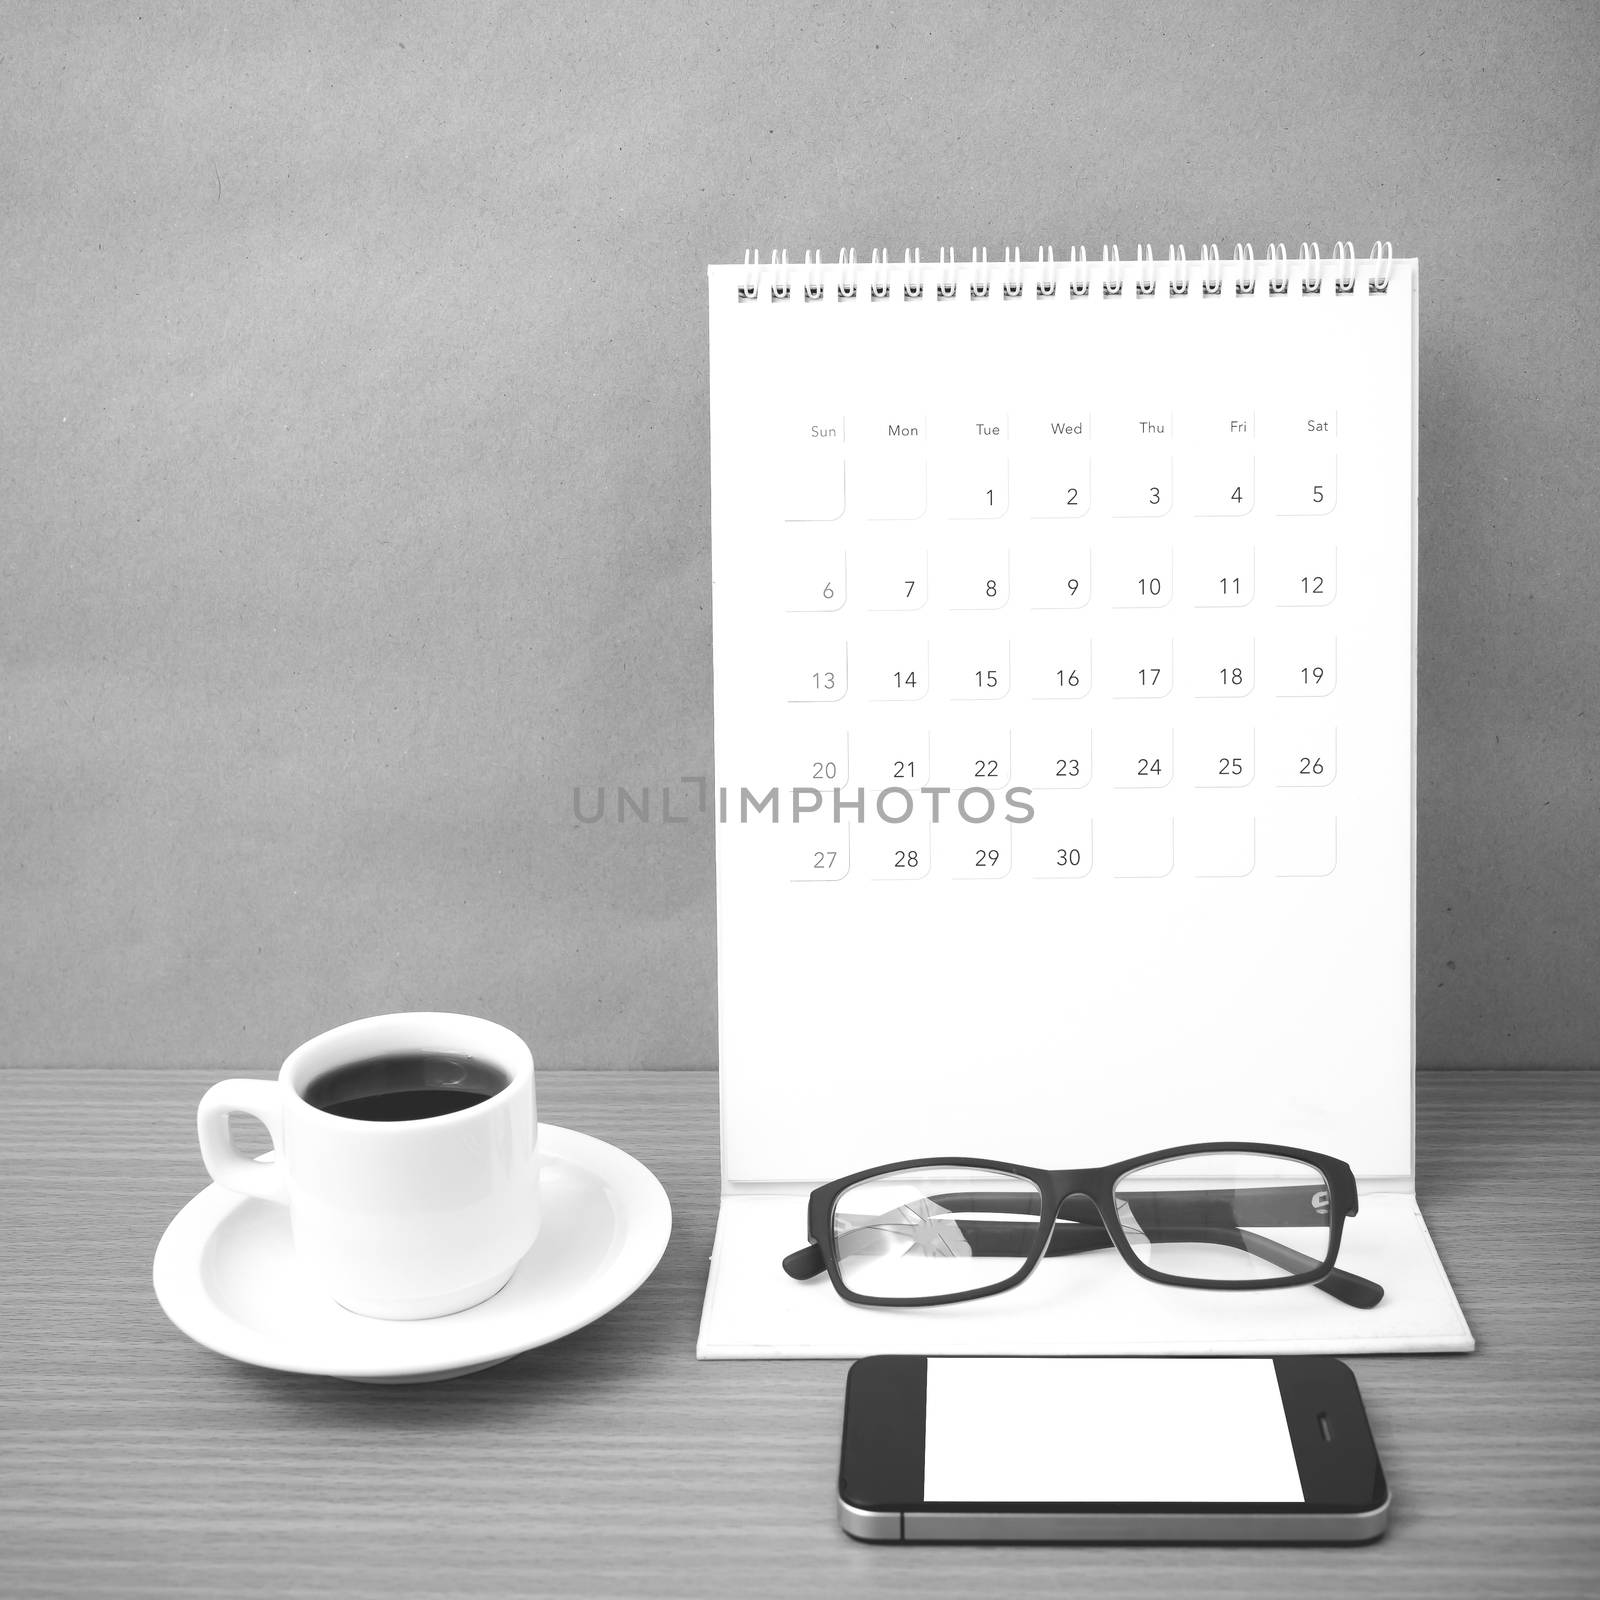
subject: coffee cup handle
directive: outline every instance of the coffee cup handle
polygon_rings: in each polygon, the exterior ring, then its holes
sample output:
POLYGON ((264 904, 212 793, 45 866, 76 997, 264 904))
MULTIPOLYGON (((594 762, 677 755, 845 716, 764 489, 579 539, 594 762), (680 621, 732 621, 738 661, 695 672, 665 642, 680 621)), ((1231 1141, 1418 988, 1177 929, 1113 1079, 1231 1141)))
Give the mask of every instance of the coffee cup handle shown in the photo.
POLYGON ((286 1174, 282 1165, 283 1137, 281 1090, 277 1081, 233 1079, 215 1085, 204 1093, 197 1112, 197 1129, 202 1159, 212 1179, 221 1186, 259 1199, 287 1202, 286 1174), (272 1164, 259 1162, 242 1155, 232 1143, 228 1120, 231 1115, 247 1115, 263 1123, 271 1137, 278 1160, 272 1164))

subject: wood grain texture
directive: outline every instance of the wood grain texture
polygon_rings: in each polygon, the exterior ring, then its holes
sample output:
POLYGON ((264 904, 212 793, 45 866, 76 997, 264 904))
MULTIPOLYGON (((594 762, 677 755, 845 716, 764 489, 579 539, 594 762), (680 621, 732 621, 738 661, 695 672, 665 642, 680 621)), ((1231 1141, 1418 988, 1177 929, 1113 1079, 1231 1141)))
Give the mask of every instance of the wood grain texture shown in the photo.
POLYGON ((0 1593, 32 1597, 524 1595, 559 1596, 1063 1596, 1559 1596, 1591 1593, 1600 1564, 1600 1395, 1594 1142, 1600 1131, 1600 1075, 1574 1072, 1435 1073, 1422 1076, 1419 1137, 1425 1210, 1481 1345, 1476 1355, 1354 1360, 1396 1494, 1389 1538, 1363 1550, 875 1548, 849 1542, 834 1525, 833 1493, 843 1362, 696 1363, 692 1350, 717 1201, 715 1078, 699 1073, 544 1073, 541 1114, 623 1145, 656 1170, 673 1198, 675 1235, 660 1269, 635 1297, 593 1328, 482 1374, 433 1387, 382 1389, 255 1371, 193 1346, 164 1321, 149 1286, 150 1256, 167 1220, 205 1180, 193 1144, 192 1109, 209 1076, 192 1070, 8 1070, 0 1143, 5 1362, 0 1432, 0 1593))

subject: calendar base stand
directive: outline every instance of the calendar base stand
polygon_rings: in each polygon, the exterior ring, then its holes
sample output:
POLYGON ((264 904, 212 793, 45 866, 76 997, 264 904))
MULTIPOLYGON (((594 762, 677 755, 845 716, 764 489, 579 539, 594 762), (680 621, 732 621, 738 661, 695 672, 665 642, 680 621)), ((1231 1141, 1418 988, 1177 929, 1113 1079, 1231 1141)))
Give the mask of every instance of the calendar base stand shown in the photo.
POLYGON ((944 1306, 897 1310, 854 1306, 839 1298, 825 1277, 797 1283, 782 1272, 781 1259, 806 1242, 804 1193, 725 1192, 719 1220, 697 1350, 700 1359, 771 1358, 853 1358, 882 1353, 1031 1355, 1200 1355, 1322 1353, 1466 1352, 1475 1344, 1411 1191, 1375 1192, 1363 1187, 1360 1214, 1348 1221, 1339 1264, 1386 1287, 1384 1302, 1369 1311, 1351 1308, 1311 1287, 1248 1294, 1178 1290, 1141 1279, 1110 1253, 1045 1260, 1021 1287, 990 1298, 944 1306))

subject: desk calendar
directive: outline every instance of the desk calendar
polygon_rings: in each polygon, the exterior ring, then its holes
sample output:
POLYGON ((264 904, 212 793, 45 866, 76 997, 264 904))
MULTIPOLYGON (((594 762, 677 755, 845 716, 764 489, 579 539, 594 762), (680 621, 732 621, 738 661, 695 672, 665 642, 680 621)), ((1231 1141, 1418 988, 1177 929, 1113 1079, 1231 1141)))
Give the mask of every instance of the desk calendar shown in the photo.
POLYGON ((858 1355, 886 1349, 1052 1352, 1470 1348, 1471 1340, 1415 1203, 1412 1166, 1417 264, 1339 246, 1332 256, 1219 252, 987 259, 753 260, 710 270, 719 987, 724 1199, 701 1339, 702 1355, 858 1355), (805 1243, 804 1194, 814 1183, 886 1160, 961 1153, 1053 1166, 1103 1163, 1133 1150, 1232 1137, 1324 1149, 1353 1165, 1363 1196, 1341 1263, 1389 1285, 1384 1306, 1359 1313, 1309 1289, 1254 1297, 1164 1290, 1087 1259, 1001 1300, 910 1312, 865 1310, 781 1274, 781 1257, 805 1243))

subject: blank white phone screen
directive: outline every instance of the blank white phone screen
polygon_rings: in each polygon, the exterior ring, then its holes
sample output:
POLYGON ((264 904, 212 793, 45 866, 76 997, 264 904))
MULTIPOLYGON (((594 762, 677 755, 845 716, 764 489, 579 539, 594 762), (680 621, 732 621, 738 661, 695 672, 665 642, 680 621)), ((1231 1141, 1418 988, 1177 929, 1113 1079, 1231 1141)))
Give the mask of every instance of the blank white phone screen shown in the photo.
POLYGON ((924 1501, 1135 1501, 1304 1502, 1303 1492, 1271 1359, 928 1359, 924 1501))

